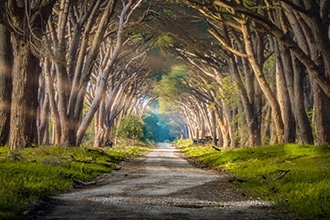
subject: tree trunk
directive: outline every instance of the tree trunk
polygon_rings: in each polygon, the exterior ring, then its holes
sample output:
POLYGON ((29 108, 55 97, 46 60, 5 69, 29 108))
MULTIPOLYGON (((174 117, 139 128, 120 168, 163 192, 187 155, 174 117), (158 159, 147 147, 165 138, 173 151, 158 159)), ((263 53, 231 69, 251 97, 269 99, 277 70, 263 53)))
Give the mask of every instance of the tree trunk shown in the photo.
POLYGON ((49 97, 47 93, 46 92, 45 77, 41 77, 40 81, 40 85, 38 97, 39 106, 38 107, 38 125, 37 123, 38 131, 38 145, 49 145, 49 132, 48 128, 49 122, 49 97))
MULTIPOLYGON (((248 146, 257 146, 261 145, 261 101, 262 101, 260 88, 255 81, 255 77, 248 63, 248 60, 243 56, 233 54, 229 54, 228 61, 229 68, 233 74, 241 99, 243 106, 244 111, 247 124, 248 134, 248 146), (238 68, 237 62, 240 63, 241 68, 238 68)), ((239 33, 230 28, 223 25, 223 29, 225 30, 223 34, 227 44, 234 48, 233 41, 237 46, 238 50, 243 54, 245 53, 244 43, 240 39, 239 33), (230 29, 231 37, 231 39, 228 33, 230 29), (235 40, 231 40, 232 37, 235 40)), ((225 46, 229 51, 229 49, 225 46)))
POLYGON ((57 107, 60 124, 61 131, 60 136, 60 145, 65 146, 69 145, 68 141, 69 127, 69 121, 67 113, 67 105, 69 94, 69 80, 68 80, 66 71, 65 67, 61 64, 56 63, 55 65, 56 71, 56 77, 57 83, 56 83, 58 95, 57 107))
POLYGON ((227 148, 231 146, 230 133, 229 129, 230 129, 227 122, 225 121, 227 120, 223 113, 221 109, 217 108, 217 111, 214 113, 216 113, 217 123, 218 124, 222 135, 221 134, 221 139, 222 147, 227 148))
POLYGON ((102 147, 105 142, 104 139, 104 133, 105 111, 105 99, 102 99, 99 108, 95 114, 94 121, 95 119, 95 134, 93 147, 102 147))
POLYGON ((46 23, 56 1, 30 1, 17 0, 15 1, 7 1, 7 8, 1 16, 11 33, 11 38, 13 49, 14 60, 12 76, 12 96, 10 124, 9 148, 13 150, 23 148, 37 142, 37 123, 38 93, 38 81, 41 70, 39 64, 39 60, 36 56, 42 56, 44 52, 40 42, 44 29, 46 23))
POLYGON ((247 24, 243 24, 242 26, 242 30, 245 44, 247 53, 249 57, 249 61, 255 74, 257 80, 266 98, 270 105, 271 106, 273 119, 276 131, 277 142, 282 143, 283 141, 284 129, 284 125, 281 113, 280 107, 275 95, 274 94, 266 80, 261 68, 256 60, 256 59, 251 40, 251 36, 249 32, 247 24))
POLYGON ((49 100, 50 113, 52 120, 52 136, 51 140, 52 144, 56 145, 60 145, 61 129, 60 118, 57 107, 55 99, 55 95, 54 82, 53 78, 55 75, 55 69, 54 65, 51 65, 50 61, 48 60, 47 59, 44 63, 45 84, 46 89, 49 100))
POLYGON ((13 62, 12 49, 10 38, 10 34, 8 30, 4 26, 0 24, 0 146, 7 144, 9 136, 10 130, 10 110, 11 102, 12 80, 12 66, 13 62))
POLYGON ((9 145, 10 149, 21 149, 37 142, 37 129, 36 125, 38 101, 37 99, 38 89, 38 79, 40 72, 39 60, 31 52, 29 43, 24 41, 17 35, 13 34, 12 39, 14 55, 13 76, 13 83, 12 100, 11 111, 12 109, 10 124, 11 124, 11 128, 9 140, 9 145))
POLYGON ((314 142, 313 132, 312 130, 311 123, 308 118, 306 111, 305 101, 304 103, 305 98, 303 86, 304 77, 306 77, 304 73, 304 69, 302 69, 302 66, 300 62, 295 58, 293 58, 294 86, 294 92, 293 90, 294 96, 294 101, 293 99, 294 105, 294 114, 296 118, 298 129, 298 133, 300 141, 303 144, 313 144, 314 142))
POLYGON ((128 8, 132 4, 127 4, 129 5, 126 5, 121 14, 119 18, 119 22, 117 34, 117 40, 116 45, 107 64, 106 68, 103 72, 99 83, 96 91, 96 95, 88 112, 84 118, 82 122, 77 131, 76 138, 76 144, 79 145, 81 144, 82 138, 92 120, 94 116, 96 111, 98 110, 101 100, 102 100, 106 90, 106 83, 112 71, 113 66, 122 48, 123 43, 124 31, 124 26, 126 21, 125 19, 128 8))
POLYGON ((262 139, 262 145, 269 145, 271 143, 272 135, 272 123, 268 123, 272 121, 271 113, 271 109, 268 105, 266 106, 265 106, 263 110, 264 112, 263 121, 265 122, 260 126, 262 126, 261 133, 263 138, 262 139))
MULTIPOLYGON (((282 64, 281 59, 280 53, 278 48, 277 46, 275 51, 276 55, 276 71, 277 91, 279 101, 281 104, 283 119, 284 122, 285 120, 284 127, 284 134, 283 139, 285 143, 295 143, 296 137, 296 128, 294 115, 292 110, 292 106, 286 81, 284 68, 282 64)), ((290 74, 292 73, 288 73, 286 74, 290 74)), ((290 97, 293 98, 293 96, 290 97)))
POLYGON ((212 135, 213 143, 216 147, 218 145, 217 134, 217 128, 216 115, 215 110, 212 110, 211 114, 212 120, 212 135))
POLYGON ((330 106, 330 99, 318 85, 314 85, 314 92, 315 114, 315 118, 316 138, 315 145, 319 145, 318 146, 330 143, 330 110, 329 112, 330 106))
MULTIPOLYGON (((235 81, 239 90, 247 123, 248 133, 249 133, 248 137, 249 141, 248 146, 261 146, 261 122, 260 117, 261 119, 260 113, 261 115, 260 106, 260 97, 255 94, 253 87, 254 86, 251 81, 247 82, 245 87, 241 78, 237 66, 234 61, 234 58, 230 57, 229 60, 229 64, 232 71, 234 75, 235 81), (247 91, 248 88, 249 94, 247 91)), ((246 81, 250 80, 254 81, 254 77, 250 76, 246 78, 246 81)), ((246 71, 250 71, 246 68, 245 69, 246 71)))
MULTIPOLYGON (((304 144, 312 144, 314 141, 311 125, 307 115, 304 100, 305 96, 304 93, 303 82, 305 73, 305 68, 301 62, 293 55, 290 53, 289 49, 284 46, 282 42, 278 42, 279 53, 281 57, 281 62, 285 73, 285 77, 288 90, 291 100, 292 111, 295 118, 296 124, 296 130, 298 142, 304 144)), ((308 31, 307 24, 303 22, 299 22, 299 16, 294 12, 292 8, 285 4, 282 4, 286 17, 290 23, 293 31, 295 35, 296 40, 300 48, 307 54, 309 53, 309 49, 310 41, 307 36, 311 36, 311 34, 306 33, 307 29, 308 31)), ((280 21, 284 19, 279 13, 279 19, 278 24, 284 25, 286 22, 280 21)))

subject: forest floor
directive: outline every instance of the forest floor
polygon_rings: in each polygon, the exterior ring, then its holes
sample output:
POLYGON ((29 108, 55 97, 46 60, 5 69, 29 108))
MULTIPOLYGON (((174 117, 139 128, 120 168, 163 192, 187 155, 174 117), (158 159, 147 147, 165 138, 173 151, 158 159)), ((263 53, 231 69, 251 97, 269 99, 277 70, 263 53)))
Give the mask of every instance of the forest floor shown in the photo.
POLYGON ((231 181, 231 176, 223 172, 204 168, 194 166, 184 158, 182 154, 170 144, 159 144, 157 148, 136 159, 120 163, 121 169, 106 175, 96 181, 96 185, 79 188, 67 193, 54 197, 35 211, 33 216, 28 217, 32 219, 118 219, 237 219, 292 219, 289 215, 277 210, 272 202, 264 201, 238 189, 231 181))

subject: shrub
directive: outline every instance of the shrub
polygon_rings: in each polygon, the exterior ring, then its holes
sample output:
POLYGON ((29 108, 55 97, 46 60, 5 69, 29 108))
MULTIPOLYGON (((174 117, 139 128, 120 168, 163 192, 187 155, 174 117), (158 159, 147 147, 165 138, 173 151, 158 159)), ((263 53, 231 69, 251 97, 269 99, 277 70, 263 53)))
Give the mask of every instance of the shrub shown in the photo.
POLYGON ((136 116, 132 115, 127 115, 129 116, 124 116, 120 124, 119 129, 119 136, 123 138, 128 138, 136 140, 137 139, 141 139, 143 136, 143 121, 136 116))

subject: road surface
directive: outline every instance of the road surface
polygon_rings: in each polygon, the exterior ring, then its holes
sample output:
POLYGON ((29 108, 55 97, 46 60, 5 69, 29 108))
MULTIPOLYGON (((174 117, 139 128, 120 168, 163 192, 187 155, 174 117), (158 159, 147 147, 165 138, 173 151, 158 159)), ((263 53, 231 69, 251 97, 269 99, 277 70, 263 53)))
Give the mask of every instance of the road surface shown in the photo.
POLYGON ((171 145, 163 143, 142 157, 121 164, 122 168, 107 175, 99 181, 100 185, 76 190, 53 198, 45 211, 39 211, 35 219, 65 219, 76 220, 86 219, 90 220, 117 219, 237 219, 288 219, 282 214, 275 210, 272 203, 253 198, 247 195, 228 182, 228 175, 210 170, 195 168, 180 156, 180 152, 171 145))

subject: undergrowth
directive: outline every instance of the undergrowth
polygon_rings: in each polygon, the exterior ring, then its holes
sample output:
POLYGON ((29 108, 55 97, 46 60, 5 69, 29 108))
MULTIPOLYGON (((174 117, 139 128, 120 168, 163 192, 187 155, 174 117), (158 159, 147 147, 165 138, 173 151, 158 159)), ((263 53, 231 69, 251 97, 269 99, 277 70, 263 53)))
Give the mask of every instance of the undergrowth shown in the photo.
POLYGON ((33 203, 41 199, 46 199, 53 195, 73 187, 75 183, 74 180, 85 181, 89 181, 105 173, 110 172, 115 168, 117 163, 128 157, 134 157, 149 149, 146 147, 139 147, 130 146, 126 147, 117 147, 105 149, 83 148, 75 148, 47 147, 27 148, 20 152, 16 152, 10 154, 7 147, 0 147, 0 219, 19 219, 21 215, 29 209, 33 203))
POLYGON ((330 149, 327 147, 319 147, 308 145, 282 144, 249 148, 231 149, 221 149, 221 151, 216 151, 211 146, 191 145, 179 143, 179 148, 191 156, 199 159, 213 167, 217 167, 234 175, 239 186, 265 199, 274 201, 278 207, 288 211, 301 219, 328 219, 330 215, 330 149))

